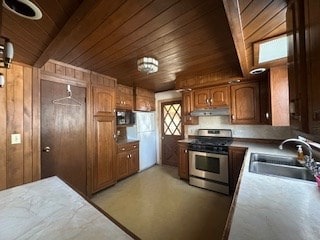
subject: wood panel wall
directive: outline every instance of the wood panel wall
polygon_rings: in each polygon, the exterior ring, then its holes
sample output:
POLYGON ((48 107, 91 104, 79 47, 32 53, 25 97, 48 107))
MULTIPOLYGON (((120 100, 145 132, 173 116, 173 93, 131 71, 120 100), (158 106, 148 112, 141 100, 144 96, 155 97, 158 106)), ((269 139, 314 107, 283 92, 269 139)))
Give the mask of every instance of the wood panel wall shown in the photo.
POLYGON ((14 63, 10 69, 0 69, 0 72, 4 75, 6 82, 4 88, 0 88, 0 172, 0 190, 37 180, 39 175, 36 174, 34 168, 36 165, 38 155, 33 153, 34 143, 36 144, 37 133, 33 131, 33 101, 32 94, 34 69, 30 66, 14 63), (21 134, 21 144, 11 144, 11 134, 21 134))
MULTIPOLYGON (((10 69, 0 69, 0 73, 4 75, 6 82, 4 88, 0 88, 0 190, 16 186, 41 179, 41 171, 40 158, 41 154, 40 150, 40 83, 41 79, 85 87, 89 86, 91 82, 95 84, 108 81, 115 85, 116 79, 67 64, 51 60, 50 59, 41 69, 15 62, 10 69), (11 144, 11 134, 21 134, 21 144, 11 144)), ((88 185, 90 185, 91 153, 91 127, 90 123, 91 103, 91 93, 87 90, 87 132, 88 178, 89 180, 88 185)))

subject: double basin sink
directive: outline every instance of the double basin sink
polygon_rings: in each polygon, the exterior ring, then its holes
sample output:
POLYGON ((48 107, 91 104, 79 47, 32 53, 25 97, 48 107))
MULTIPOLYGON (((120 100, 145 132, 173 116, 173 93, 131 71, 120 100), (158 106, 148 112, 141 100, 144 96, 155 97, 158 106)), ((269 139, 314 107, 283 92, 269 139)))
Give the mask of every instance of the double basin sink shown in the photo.
POLYGON ((298 179, 306 180, 311 181, 315 181, 315 177, 313 175, 311 171, 297 161, 295 157, 290 157, 264 154, 260 153, 251 153, 249 171, 260 174, 280 176, 298 179))

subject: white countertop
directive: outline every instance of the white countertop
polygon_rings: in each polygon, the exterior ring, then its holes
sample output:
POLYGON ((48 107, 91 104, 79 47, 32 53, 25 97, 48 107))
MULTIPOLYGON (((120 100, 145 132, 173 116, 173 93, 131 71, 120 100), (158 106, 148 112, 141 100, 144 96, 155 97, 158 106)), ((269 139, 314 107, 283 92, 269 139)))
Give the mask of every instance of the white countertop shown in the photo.
POLYGON ((240 182, 238 195, 236 196, 235 209, 231 224, 231 227, 228 239, 237 240, 320 240, 320 190, 315 182, 294 179, 282 177, 263 175, 249 172, 250 153, 264 153, 282 155, 287 154, 295 156, 292 152, 278 150, 277 145, 234 142, 231 146, 249 147, 245 157, 240 182))
POLYGON ((130 236, 104 215, 57 177, 52 177, 43 180, 0 191, 0 239, 10 240, 11 239, 44 239, 48 240, 53 239, 57 240, 70 239, 82 239, 89 240, 98 239, 132 239, 130 236))

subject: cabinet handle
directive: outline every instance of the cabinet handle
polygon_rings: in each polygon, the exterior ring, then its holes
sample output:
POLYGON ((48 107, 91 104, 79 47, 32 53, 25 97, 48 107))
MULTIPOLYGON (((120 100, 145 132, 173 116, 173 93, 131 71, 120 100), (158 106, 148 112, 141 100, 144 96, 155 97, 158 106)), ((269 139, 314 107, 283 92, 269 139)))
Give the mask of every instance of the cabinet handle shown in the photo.
POLYGON ((124 149, 126 148, 121 148, 122 151, 126 150, 124 149))
POLYGON ((266 119, 269 120, 270 116, 271 115, 267 112, 265 115, 266 119))
POLYGON ((137 148, 136 144, 135 146, 134 144, 133 148, 137 148))
POLYGON ((211 97, 210 99, 210 103, 213 103, 213 99, 211 97))
POLYGON ((209 103, 209 99, 207 97, 206 102, 208 105, 209 103))
POLYGON ((232 120, 235 120, 235 117, 233 113, 231 116, 232 120))
POLYGON ((127 156, 128 160, 130 158, 130 154, 128 154, 127 156))
POLYGON ((186 149, 185 148, 184 153, 188 153, 188 150, 186 149))

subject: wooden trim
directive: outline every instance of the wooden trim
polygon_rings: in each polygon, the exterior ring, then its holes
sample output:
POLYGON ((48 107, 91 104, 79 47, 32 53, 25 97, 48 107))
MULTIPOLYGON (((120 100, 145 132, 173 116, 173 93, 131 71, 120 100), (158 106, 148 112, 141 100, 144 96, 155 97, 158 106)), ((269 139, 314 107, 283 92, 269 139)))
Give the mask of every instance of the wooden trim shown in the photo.
POLYGON ((49 58, 48 63, 52 63, 52 64, 64 66, 64 67, 69 68, 83 72, 89 73, 92 71, 79 67, 69 64, 55 60, 51 59, 50 60, 49 58))
POLYGON ((242 25, 238 0, 223 0, 223 2, 225 10, 233 38, 236 50, 239 60, 242 73, 244 77, 249 77, 249 70, 248 57, 246 53, 245 41, 244 40, 243 29, 242 25))
POLYGON ((33 144, 32 149, 33 147, 32 156, 33 154, 32 171, 32 180, 35 181, 40 179, 41 177, 41 164, 40 159, 41 161, 40 142, 40 109, 40 70, 41 69, 33 67, 32 92, 32 103, 33 107, 32 116, 32 140, 33 144))
POLYGON ((60 75, 62 76, 53 73, 47 72, 45 72, 41 70, 41 79, 44 80, 60 83, 68 84, 80 87, 87 87, 87 86, 89 83, 87 81, 78 79, 71 77, 60 75))
MULTIPOLYGON (((7 90, 6 85, 4 88, 0 88, 0 122, 2 123, 2 127, 0 127, 0 151, 1 155, 0 160, 0 190, 6 189, 7 183, 7 138, 6 140, 7 132, 7 106, 6 102, 7 96, 7 90)), ((2 68, 0 68, 0 71, 4 76, 7 82, 7 79, 6 70, 2 68)), ((2 11, 2 7, 1 9, 0 11, 2 11)))
POLYGON ((92 102, 93 104, 92 95, 92 88, 89 84, 86 90, 86 107, 87 107, 86 111, 87 122, 86 120, 87 126, 87 134, 86 132, 87 140, 87 194, 88 198, 92 198, 93 186, 93 162, 94 158, 93 154, 94 142, 94 134, 92 130, 93 129, 93 125, 92 102))

